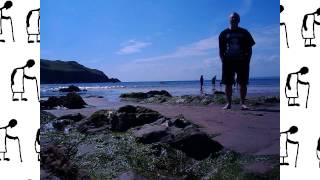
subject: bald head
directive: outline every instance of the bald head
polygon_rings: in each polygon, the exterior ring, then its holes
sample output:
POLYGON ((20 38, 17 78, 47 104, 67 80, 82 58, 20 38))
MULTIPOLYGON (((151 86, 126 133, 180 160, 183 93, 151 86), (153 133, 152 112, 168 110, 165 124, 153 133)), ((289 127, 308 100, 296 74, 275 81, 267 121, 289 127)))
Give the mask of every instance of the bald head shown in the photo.
POLYGON ((229 17, 230 19, 229 18, 230 22, 230 27, 231 29, 235 29, 238 28, 238 25, 240 21, 240 15, 238 13, 234 12, 232 13, 231 13, 229 17))

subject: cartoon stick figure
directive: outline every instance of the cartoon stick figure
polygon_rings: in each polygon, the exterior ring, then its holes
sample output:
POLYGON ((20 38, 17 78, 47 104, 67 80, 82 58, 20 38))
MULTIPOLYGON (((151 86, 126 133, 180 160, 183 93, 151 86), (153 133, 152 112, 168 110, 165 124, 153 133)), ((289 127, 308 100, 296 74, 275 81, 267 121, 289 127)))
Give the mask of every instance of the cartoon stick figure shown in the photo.
POLYGON ((40 42, 39 35, 40 37, 40 9, 41 8, 37 9, 29 11, 29 12, 26 19, 26 28, 28 36, 28 43, 32 43, 35 41, 31 40, 30 41, 30 36, 35 36, 36 38, 36 42, 40 42))
MULTIPOLYGON (((7 10, 11 8, 13 4, 12 3, 11 1, 6 1, 4 4, 4 6, 0 8, 0 34, 3 34, 2 26, 3 22, 2 20, 9 20, 11 24, 12 37, 13 41, 14 42, 15 42, 13 30, 12 20, 10 16, 3 16, 3 10, 5 9, 7 10)), ((4 39, 0 39, 0 42, 5 42, 5 40, 4 39)))
POLYGON ((38 155, 38 161, 40 161, 40 130, 39 128, 36 135, 35 146, 35 150, 38 155))
POLYGON ((291 126, 289 130, 284 132, 280 132, 280 158, 282 158, 282 162, 280 162, 280 165, 289 165, 289 163, 285 162, 284 159, 288 157, 288 151, 287 147, 288 143, 295 144, 297 144, 297 152, 296 157, 295 168, 297 165, 297 160, 299 149, 299 142, 297 141, 293 141, 288 138, 289 133, 290 134, 294 134, 298 132, 298 128, 295 126, 291 126))
POLYGON ((21 154, 20 141, 18 137, 16 136, 11 136, 7 134, 7 130, 10 126, 10 128, 14 128, 17 124, 17 121, 14 119, 13 119, 9 121, 8 125, 4 127, 0 127, 0 153, 3 153, 3 160, 8 161, 10 161, 10 159, 5 157, 5 155, 7 152, 7 139, 18 140, 20 156, 21 163, 22 161, 21 154))
POLYGON ((311 83, 302 81, 299 79, 299 75, 304 75, 308 73, 309 71, 310 70, 306 67, 302 67, 298 72, 296 72, 288 74, 286 82, 285 91, 286 96, 288 99, 288 106, 300 106, 300 104, 295 102, 296 98, 299 98, 299 94, 298 90, 299 84, 308 86, 308 89, 306 101, 306 107, 307 109, 309 95, 310 85, 310 84, 311 83), (291 101, 292 98, 292 103, 291 101))
POLYGON ((320 22, 316 20, 318 19, 317 18, 320 14, 320 8, 315 11, 316 12, 310 13, 305 15, 303 19, 302 29, 301 30, 302 36, 305 41, 304 43, 305 47, 316 47, 316 45, 312 43, 312 39, 315 39, 315 31, 314 33, 315 24, 318 25, 320 25, 320 22), (306 42, 309 40, 309 43, 306 42))
POLYGON ((319 169, 320 167, 320 137, 318 140, 318 143, 316 151, 317 157, 319 161, 319 169))
MULTIPOLYGON (((284 26, 285 29, 285 33, 286 39, 287 48, 289 48, 288 40, 287 31, 286 24, 284 22, 280 22, 280 26, 284 26)), ((281 4, 280 6, 280 13, 282 13, 284 9, 284 8, 281 4)))
MULTIPOLYGON (((24 80, 27 79, 32 80, 36 80, 37 92, 38 90, 38 86, 36 77, 27 76, 25 73, 25 69, 28 68, 34 67, 35 61, 31 59, 29 60, 28 60, 25 66, 17 68, 14 69, 11 75, 11 89, 13 94, 12 96, 12 100, 14 101, 18 101, 19 99, 14 97, 15 93, 20 93, 21 95, 21 100, 23 101, 27 101, 27 98, 23 98, 23 93, 25 92, 24 85, 24 80)), ((39 94, 38 96, 38 101, 39 99, 39 94)), ((37 93, 38 95, 38 92, 37 93)))

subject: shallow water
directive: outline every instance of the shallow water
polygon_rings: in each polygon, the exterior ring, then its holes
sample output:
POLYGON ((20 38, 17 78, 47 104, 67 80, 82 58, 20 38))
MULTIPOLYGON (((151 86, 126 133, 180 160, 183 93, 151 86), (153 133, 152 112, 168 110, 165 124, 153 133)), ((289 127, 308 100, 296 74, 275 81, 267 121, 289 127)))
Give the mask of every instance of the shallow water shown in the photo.
MULTIPOLYGON (((80 93, 83 97, 92 96, 102 96, 110 101, 117 102, 119 101, 119 95, 123 93, 134 92, 146 92, 152 90, 166 90, 170 93, 175 96, 188 95, 200 95, 200 85, 199 81, 156 81, 154 82, 131 82, 109 83, 75 83, 73 84, 79 87, 83 90, 87 90, 80 93)), ((251 79, 248 88, 248 95, 252 96, 263 95, 279 95, 279 90, 280 82, 279 78, 262 78, 258 79, 251 79)), ((41 84, 41 97, 45 98, 49 96, 54 96, 65 95, 65 93, 58 92, 59 89, 68 87, 70 84, 41 84)), ((210 94, 213 93, 213 87, 210 80, 206 80, 204 84, 204 93, 210 94)), ((221 81, 217 80, 215 90, 222 91, 224 90, 224 86, 220 86, 220 82, 221 81)), ((234 88, 235 92, 238 94, 237 88, 234 88)))

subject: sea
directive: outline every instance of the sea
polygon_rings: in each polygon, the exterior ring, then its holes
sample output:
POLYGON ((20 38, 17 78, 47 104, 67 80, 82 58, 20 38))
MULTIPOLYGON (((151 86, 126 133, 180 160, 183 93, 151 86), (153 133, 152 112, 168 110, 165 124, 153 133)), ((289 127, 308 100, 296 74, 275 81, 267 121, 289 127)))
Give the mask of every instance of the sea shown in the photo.
MULTIPOLYGON (((41 89, 40 93, 42 99, 46 99, 50 96, 61 96, 67 94, 57 91, 61 88, 66 88, 70 85, 74 85, 79 87, 83 91, 78 94, 84 97, 97 96, 101 96, 112 102, 118 102, 120 94, 124 93, 137 92, 147 92, 151 90, 166 90, 174 96, 189 95, 200 95, 200 81, 153 81, 151 82, 130 82, 108 83, 83 83, 61 84, 41 84, 41 89)), ((250 79, 248 87, 248 96, 280 96, 280 78, 254 78, 250 79)), ((217 80, 215 86, 213 86, 211 80, 205 80, 202 94, 204 93, 211 94, 215 91, 224 91, 224 86, 220 84, 220 80, 217 80)), ((239 88, 236 86, 234 86, 234 94, 236 97, 239 93, 239 88)))

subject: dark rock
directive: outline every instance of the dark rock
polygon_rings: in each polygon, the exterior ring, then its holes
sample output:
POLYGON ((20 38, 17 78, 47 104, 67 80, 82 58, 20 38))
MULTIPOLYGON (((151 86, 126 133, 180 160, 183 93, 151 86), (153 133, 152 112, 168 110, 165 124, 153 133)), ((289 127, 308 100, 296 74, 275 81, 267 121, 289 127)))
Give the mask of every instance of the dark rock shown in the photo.
POLYGON ((68 119, 74 121, 74 122, 78 122, 83 119, 85 118, 85 116, 79 113, 75 113, 77 114, 70 114, 59 117, 58 120, 64 119, 68 119))
POLYGON ((44 101, 40 101, 41 110, 42 109, 51 109, 58 106, 62 104, 62 103, 59 97, 52 97, 54 96, 50 97, 49 96, 48 100, 44 101))
POLYGON ((69 93, 65 96, 59 98, 62 99, 63 103, 62 105, 67 108, 70 109, 79 109, 84 108, 86 104, 82 98, 81 97, 81 96, 75 93, 69 93))
POLYGON ((111 121, 112 126, 112 130, 121 131, 125 131, 132 127, 140 126, 142 125, 151 123, 161 118, 162 116, 161 114, 157 112, 147 108, 138 106, 137 107, 129 105, 122 107, 117 111, 117 116, 114 117, 111 121))
POLYGON ((175 131, 166 141, 166 143, 170 144, 172 147, 180 150, 184 152, 188 156, 198 160, 201 160, 206 158, 213 154, 222 150, 223 146, 219 143, 211 139, 206 133, 202 132, 198 129, 191 126, 189 126, 181 130, 175 131))
POLYGON ((225 95, 225 92, 221 91, 216 91, 215 90, 214 95, 225 95))
POLYGON ((168 127, 163 125, 150 125, 148 124, 141 127, 139 127, 133 130, 134 137, 135 136, 138 140, 140 142, 146 144, 155 143, 153 142, 158 142, 164 137, 168 135, 168 127))
POLYGON ((122 94, 121 93, 120 98, 124 98, 141 99, 145 99, 157 96, 164 97, 172 97, 172 95, 168 92, 164 90, 160 90, 162 91, 150 91, 146 93, 140 92, 135 92, 122 94))
POLYGON ((150 91, 146 93, 149 97, 151 97, 157 95, 161 96, 172 97, 172 95, 168 92, 166 90, 162 90, 160 91, 150 91))
POLYGON ((73 122, 72 120, 66 119, 59 119, 61 120, 56 120, 52 122, 52 126, 57 130, 60 131, 64 131, 66 127, 71 125, 73 122))
POLYGON ((59 89, 59 92, 80 92, 81 91, 79 87, 72 85, 67 88, 63 88, 59 89))
POLYGON ((146 93, 140 92, 134 92, 132 93, 128 93, 122 94, 121 93, 120 98, 130 98, 139 99, 143 99, 148 98, 148 95, 146 93))
POLYGON ((61 145, 48 145, 44 146, 41 146, 41 168, 42 172, 46 172, 47 174, 47 178, 53 177, 57 177, 61 179, 74 179, 85 180, 89 180, 91 179, 87 173, 83 170, 79 168, 69 160, 68 153, 68 149, 65 147, 61 145))
POLYGON ((168 144, 172 147, 179 150, 183 151, 188 156, 198 160, 202 160, 219 151, 223 148, 220 144, 212 139, 207 133, 201 132, 197 126, 185 120, 183 116, 181 116, 174 119, 162 118, 150 124, 135 128, 132 130, 133 136, 135 136, 139 142, 146 144, 155 143, 168 144))
POLYGON ((94 133, 103 131, 104 130, 109 129, 113 131, 119 131, 123 132, 133 127, 139 126, 150 123, 154 122, 162 117, 162 115, 155 111, 139 106, 135 107, 135 106, 128 105, 128 106, 119 107, 118 111, 114 111, 102 110, 96 112, 88 118, 80 122, 78 126, 78 130, 83 133, 94 132, 94 133))
POLYGON ((58 106, 62 106, 71 109, 79 109, 84 108, 86 104, 82 98, 81 97, 81 96, 75 93, 69 93, 65 96, 57 97, 49 97, 47 101, 40 101, 41 110, 42 109, 51 109, 58 106))
POLYGON ((191 125, 191 123, 185 119, 182 115, 179 116, 170 120, 168 125, 170 126, 174 126, 178 128, 184 128, 190 125, 191 125))
POLYGON ((111 128, 111 122, 110 122, 114 115, 114 112, 106 110, 100 110, 91 115, 90 117, 80 122, 77 128, 78 128, 79 131, 83 133, 93 133, 102 131, 106 129, 111 128))

